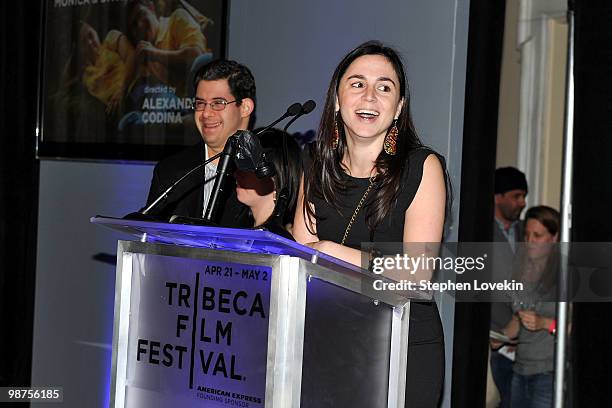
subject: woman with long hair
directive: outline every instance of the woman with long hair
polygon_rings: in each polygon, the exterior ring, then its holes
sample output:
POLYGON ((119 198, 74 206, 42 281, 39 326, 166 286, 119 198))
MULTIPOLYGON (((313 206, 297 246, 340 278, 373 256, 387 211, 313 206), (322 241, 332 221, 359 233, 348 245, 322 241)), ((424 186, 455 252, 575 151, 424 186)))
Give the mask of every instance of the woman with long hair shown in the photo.
POLYGON ((516 353, 513 371, 511 394, 511 408, 537 408, 552 407, 555 338, 556 326, 556 303, 552 301, 556 293, 556 281, 560 265, 560 255, 555 244, 559 242, 560 220, 559 212, 549 206, 537 206, 529 209, 525 217, 525 245, 518 254, 513 278, 524 284, 524 290, 513 293, 513 307, 515 314, 505 330, 509 337, 517 339, 516 353))
MULTIPOLYGON (((447 203, 444 162, 440 156, 422 145, 417 135, 410 113, 410 97, 403 64, 397 52, 377 41, 370 41, 359 46, 347 54, 334 71, 328 91, 316 142, 305 159, 303 182, 299 193, 293 232, 297 241, 358 266, 362 266, 362 259, 369 256, 360 250, 363 242, 438 243, 442 240, 447 203)), ((438 404, 442 388, 444 368, 443 331, 435 302, 413 302, 411 306, 406 391, 406 404, 412 407, 434 407, 438 404)))

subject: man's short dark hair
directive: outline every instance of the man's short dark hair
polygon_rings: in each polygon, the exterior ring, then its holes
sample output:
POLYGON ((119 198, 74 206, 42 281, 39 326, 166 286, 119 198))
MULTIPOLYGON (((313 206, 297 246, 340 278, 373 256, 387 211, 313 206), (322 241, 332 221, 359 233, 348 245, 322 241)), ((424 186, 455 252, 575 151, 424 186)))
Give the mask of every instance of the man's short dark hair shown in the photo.
POLYGON ((251 98, 256 104, 256 87, 254 78, 250 70, 245 66, 235 61, 229 60, 215 60, 201 67, 196 73, 194 81, 194 89, 196 89, 200 81, 205 80, 210 81, 226 79, 232 94, 236 99, 238 106, 244 98, 251 98))
POLYGON ((220 80, 224 79, 228 81, 229 89, 239 106, 244 98, 249 98, 253 100, 255 107, 250 117, 249 124, 249 128, 252 129, 255 121, 256 97, 256 89, 255 80, 250 70, 245 66, 233 60, 214 60, 198 69, 194 78, 194 90, 196 90, 200 81, 204 80, 209 81, 220 80))

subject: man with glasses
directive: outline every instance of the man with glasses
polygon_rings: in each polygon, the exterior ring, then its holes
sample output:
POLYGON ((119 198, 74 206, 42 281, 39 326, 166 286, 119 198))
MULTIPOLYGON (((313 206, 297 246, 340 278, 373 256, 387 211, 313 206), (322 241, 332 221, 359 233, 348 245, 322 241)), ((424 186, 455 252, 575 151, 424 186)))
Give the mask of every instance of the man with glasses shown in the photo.
MULTIPOLYGON (((249 129, 253 126, 256 97, 255 80, 247 67, 234 61, 216 60, 205 65, 196 72, 194 83, 196 91, 194 106, 194 117, 197 128, 202 138, 202 142, 159 162, 155 167, 148 198, 147 205, 151 203, 173 183, 194 167, 222 151, 228 138, 240 129, 249 129)), ((204 169, 197 171, 174 190, 163 207, 153 215, 158 218, 167 220, 173 215, 201 218, 205 211, 212 192, 218 159, 206 165, 204 169)), ((245 215, 244 207, 237 200, 235 194, 235 180, 228 176, 220 205, 217 222, 222 226, 235 227, 246 226, 243 215, 245 215)))

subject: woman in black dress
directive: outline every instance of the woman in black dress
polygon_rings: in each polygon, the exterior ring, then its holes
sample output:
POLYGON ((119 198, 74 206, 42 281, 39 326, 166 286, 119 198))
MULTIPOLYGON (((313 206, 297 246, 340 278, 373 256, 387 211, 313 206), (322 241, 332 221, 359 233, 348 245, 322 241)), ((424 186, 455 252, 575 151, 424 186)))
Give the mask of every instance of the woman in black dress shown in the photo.
MULTIPOLYGON (((359 46, 346 55, 335 70, 328 91, 317 140, 310 150, 310 157, 306 157, 305 171, 298 199, 293 233, 297 241, 358 266, 362 266, 361 244, 365 242, 440 242, 442 238, 447 196, 443 158, 422 145, 415 131, 410 112, 408 87, 402 62, 396 51, 376 41, 370 41, 359 46)), ((444 373, 444 352, 442 327, 435 302, 412 302, 410 321, 408 367, 405 403, 411 407, 436 407, 441 395, 444 373)))

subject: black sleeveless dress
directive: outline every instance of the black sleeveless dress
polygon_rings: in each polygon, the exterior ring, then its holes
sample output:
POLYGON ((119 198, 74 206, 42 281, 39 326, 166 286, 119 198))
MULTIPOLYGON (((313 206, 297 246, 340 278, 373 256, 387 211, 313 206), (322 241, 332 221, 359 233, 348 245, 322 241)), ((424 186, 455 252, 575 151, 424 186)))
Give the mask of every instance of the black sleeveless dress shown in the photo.
MULTIPOLYGON (((410 315, 409 332, 408 366, 406 392, 406 406, 430 408, 437 407, 441 396, 444 376, 444 349, 443 330, 436 302, 412 302, 410 315)), ((374 195, 370 192, 351 229, 345 243, 349 247, 361 249, 361 242, 403 242, 404 218, 405 212, 414 198, 422 178, 424 161, 431 154, 436 154, 444 167, 444 159, 431 150, 423 147, 415 150, 409 155, 408 164, 401 181, 402 185, 396 205, 375 231, 371 238, 366 221, 367 207, 374 195)), ((356 178, 345 175, 351 186, 347 191, 337 192, 336 199, 341 209, 341 214, 330 204, 320 199, 313 200, 317 217, 317 234, 319 239, 341 243, 346 228, 358 204, 369 184, 369 178, 356 178)), ((310 166, 310 160, 305 159, 305 167, 310 166)))

